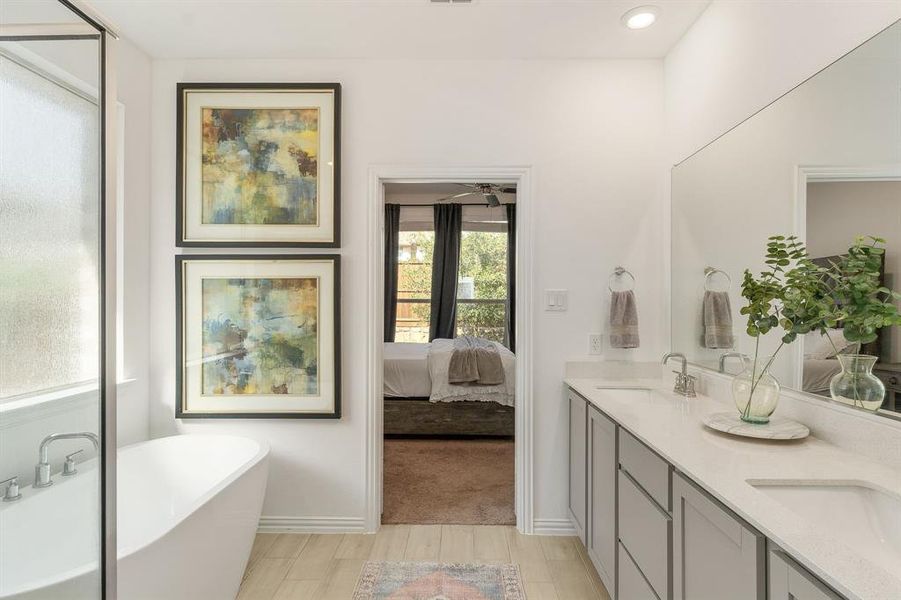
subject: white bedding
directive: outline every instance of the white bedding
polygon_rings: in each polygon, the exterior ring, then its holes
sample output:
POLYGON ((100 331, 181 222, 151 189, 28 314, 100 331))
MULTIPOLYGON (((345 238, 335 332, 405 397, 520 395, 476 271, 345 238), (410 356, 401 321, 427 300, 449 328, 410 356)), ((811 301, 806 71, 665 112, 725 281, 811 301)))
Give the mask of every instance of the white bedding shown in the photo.
POLYGON ((838 360, 834 358, 826 359, 818 359, 806 358, 803 363, 803 378, 802 389, 806 392, 820 394, 829 391, 831 379, 841 371, 841 366, 838 360))
POLYGON ((432 385, 430 402, 473 401, 493 401, 506 406, 515 406, 515 355, 508 349, 501 344, 494 342, 500 354, 505 373, 505 384, 490 386, 468 385, 453 385, 448 383, 448 376, 450 361, 454 347, 454 341, 449 339, 434 339, 429 352, 428 366, 432 385))
POLYGON ((432 384, 429 371, 428 359, 430 344, 404 343, 385 343, 383 355, 384 369, 384 396, 389 397, 414 398, 425 398, 430 396, 432 392, 432 384))

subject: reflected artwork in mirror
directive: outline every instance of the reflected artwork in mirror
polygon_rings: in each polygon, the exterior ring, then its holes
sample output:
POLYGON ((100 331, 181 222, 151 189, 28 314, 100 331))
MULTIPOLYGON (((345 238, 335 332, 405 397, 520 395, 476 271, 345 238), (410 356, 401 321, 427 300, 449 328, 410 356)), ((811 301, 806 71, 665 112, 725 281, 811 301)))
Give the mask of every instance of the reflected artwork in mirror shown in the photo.
MULTIPOLYGON (((900 20, 674 167, 672 173, 672 348, 685 353, 694 365, 735 375, 751 364, 759 341, 759 356, 776 356, 768 372, 784 387, 812 394, 826 400, 833 399, 843 374, 860 371, 851 391, 858 396, 866 390, 869 400, 845 403, 886 415, 901 417, 901 325, 878 328, 874 339, 854 340, 841 321, 828 328, 828 337, 817 331, 803 333, 777 353, 784 331, 756 338, 748 333, 748 316, 740 311, 748 303, 741 293, 745 269, 756 275, 767 268, 765 252, 770 235, 797 236, 815 265, 831 270, 845 258, 858 237, 872 236, 884 240, 875 284, 881 288, 901 290, 901 24, 900 20), (874 356, 874 360, 848 358, 858 355, 874 356)), ((883 293, 880 298, 900 309, 901 303, 883 293)))

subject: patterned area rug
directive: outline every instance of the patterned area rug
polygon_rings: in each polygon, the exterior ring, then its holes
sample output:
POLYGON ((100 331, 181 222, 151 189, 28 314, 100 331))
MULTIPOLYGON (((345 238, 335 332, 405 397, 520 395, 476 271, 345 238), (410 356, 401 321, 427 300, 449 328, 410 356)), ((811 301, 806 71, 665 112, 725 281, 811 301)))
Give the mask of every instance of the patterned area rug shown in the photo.
POLYGON ((518 566, 511 564, 496 565, 476 564, 448 564, 429 562, 394 562, 370 561, 365 564, 352 600, 526 600, 518 566))

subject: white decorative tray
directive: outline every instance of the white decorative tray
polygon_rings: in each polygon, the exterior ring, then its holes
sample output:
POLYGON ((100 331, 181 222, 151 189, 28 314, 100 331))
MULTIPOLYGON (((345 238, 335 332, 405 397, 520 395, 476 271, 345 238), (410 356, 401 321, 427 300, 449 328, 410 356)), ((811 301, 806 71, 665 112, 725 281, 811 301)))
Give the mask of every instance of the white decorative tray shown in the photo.
POLYGON ((780 440, 788 440, 803 439, 809 435, 809 428, 802 424, 792 420, 778 417, 771 417, 769 422, 765 424, 755 424, 742 421, 737 413, 716 413, 708 415, 703 422, 709 428, 725 433, 738 436, 761 439, 780 440))

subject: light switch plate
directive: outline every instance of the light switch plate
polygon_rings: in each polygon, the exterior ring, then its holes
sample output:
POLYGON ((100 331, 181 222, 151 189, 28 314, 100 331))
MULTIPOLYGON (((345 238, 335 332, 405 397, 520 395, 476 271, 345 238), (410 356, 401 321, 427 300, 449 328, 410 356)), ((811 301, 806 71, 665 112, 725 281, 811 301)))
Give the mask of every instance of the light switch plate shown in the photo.
POLYGON ((548 311, 559 312, 566 311, 568 307, 568 290, 560 289, 549 289, 545 291, 545 310, 548 311))
POLYGON ((589 337, 589 355, 603 355, 603 334, 589 334, 588 339, 589 337))

